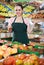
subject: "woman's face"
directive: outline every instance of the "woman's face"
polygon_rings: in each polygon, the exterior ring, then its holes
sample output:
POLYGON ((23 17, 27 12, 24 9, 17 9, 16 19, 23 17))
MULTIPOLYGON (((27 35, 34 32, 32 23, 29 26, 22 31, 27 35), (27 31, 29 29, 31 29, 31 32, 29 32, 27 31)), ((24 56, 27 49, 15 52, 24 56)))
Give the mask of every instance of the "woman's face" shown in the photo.
POLYGON ((21 16, 23 12, 22 8, 19 6, 15 6, 15 12, 17 16, 21 16))

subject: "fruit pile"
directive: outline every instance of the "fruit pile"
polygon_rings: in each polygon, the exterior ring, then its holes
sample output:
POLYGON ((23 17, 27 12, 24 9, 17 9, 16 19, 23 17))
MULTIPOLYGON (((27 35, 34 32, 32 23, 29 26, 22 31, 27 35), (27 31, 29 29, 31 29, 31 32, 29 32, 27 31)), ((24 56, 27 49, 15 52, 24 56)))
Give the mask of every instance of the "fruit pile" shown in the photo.
POLYGON ((9 5, 1 3, 0 4, 0 11, 5 12, 11 11, 15 8, 13 7, 12 6, 8 4, 9 5))
POLYGON ((40 55, 39 52, 35 52, 37 51, 33 52, 33 50, 32 52, 33 46, 28 46, 24 44, 22 44, 18 42, 14 41, 16 42, 9 42, 5 40, 4 42, 4 40, 0 40, 0 45, 1 45, 0 48, 0 59, 2 59, 2 57, 6 58, 7 56, 15 54, 14 55, 17 53, 20 54, 21 53, 30 54, 34 54, 38 56, 40 55), (2 46, 1 44, 2 43, 2 46), (14 52, 14 50, 15 50, 15 51, 14 52))
POLYGON ((44 18, 44 13, 39 13, 35 14, 32 14, 28 16, 31 17, 33 19, 38 18, 36 19, 40 18, 44 18))
POLYGON ((24 10, 26 12, 32 12, 33 9, 34 11, 35 7, 29 5, 25 7, 24 10))
POLYGON ((15 10, 13 9, 15 8, 10 5, 8 5, 0 3, 0 15, 3 16, 8 17, 15 16, 15 14, 11 11, 15 10))
POLYGON ((11 12, 4 13, 6 12, 3 13, 2 11, 0 14, 1 16, 10 17, 15 16, 15 14, 14 13, 10 11, 11 12))
POLYGON ((24 10, 23 17, 29 17, 29 16, 32 12, 33 11, 35 10, 35 7, 31 6, 27 5, 29 6, 27 6, 22 10, 24 10))
MULTIPOLYGON (((36 51, 40 53, 41 54, 43 54, 44 52, 43 53, 44 49, 44 42, 37 43, 35 42, 30 42, 30 44, 28 44, 32 47, 32 51, 35 51, 36 53, 36 51)), ((29 46, 28 47, 29 49, 29 46)))
POLYGON ((0 46, 1 44, 0 49, 0 58, 1 60, 3 56, 4 58, 8 56, 13 54, 18 53, 18 48, 20 48, 22 50, 28 50, 28 47, 25 45, 17 43, 19 42, 14 42, 18 44, 13 44, 10 42, 8 42, 3 40, 1 41, 0 42, 0 46), (1 45, 2 42, 3 45, 1 45), (15 51, 14 52, 14 50, 15 50, 15 51))
POLYGON ((5 12, 7 12, 7 8, 6 8, 2 5, 0 3, 0 11, 5 12))
POLYGON ((5 5, 12 10, 14 10, 14 7, 8 4, 9 5, 5 5))
POLYGON ((2 59, 4 57, 5 58, 10 55, 13 54, 17 53, 17 49, 15 48, 11 48, 6 45, 2 45, 1 47, 0 45, 0 59, 2 59), (15 50, 15 51, 14 52, 14 50, 15 50))
POLYGON ((10 56, 4 59, 3 64, 4 65, 44 65, 44 61, 43 63, 44 59, 42 59, 42 60, 35 55, 33 53, 32 55, 28 54, 20 54, 15 56, 10 56), (10 61, 11 59, 11 63, 10 61))
MULTIPOLYGON (((11 11, 14 11, 14 7, 8 4, 9 5, 4 4, 0 4, 0 15, 3 16, 8 17, 15 16, 15 13, 11 11)), ((24 10, 23 17, 28 17, 31 12, 36 8, 32 6, 30 6, 29 5, 25 7, 24 10)))

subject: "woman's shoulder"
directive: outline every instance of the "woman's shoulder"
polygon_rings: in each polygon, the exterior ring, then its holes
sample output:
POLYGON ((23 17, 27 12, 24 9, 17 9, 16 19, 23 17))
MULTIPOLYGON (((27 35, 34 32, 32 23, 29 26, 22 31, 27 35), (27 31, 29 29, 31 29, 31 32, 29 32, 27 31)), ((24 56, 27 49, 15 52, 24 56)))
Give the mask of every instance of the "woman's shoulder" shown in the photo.
POLYGON ((16 18, 15 17, 12 17, 8 20, 12 20, 16 18))
POLYGON ((24 22, 26 23, 30 23, 31 18, 30 20, 30 18, 25 18, 24 16, 24 22))
POLYGON ((16 17, 12 17, 9 19, 9 23, 13 23, 13 22, 15 18, 16 17))
POLYGON ((33 25, 32 20, 31 18, 24 18, 24 22, 28 25, 28 24, 33 25))
POLYGON ((23 17, 25 21, 29 22, 30 20, 31 22, 31 18, 27 18, 23 17))

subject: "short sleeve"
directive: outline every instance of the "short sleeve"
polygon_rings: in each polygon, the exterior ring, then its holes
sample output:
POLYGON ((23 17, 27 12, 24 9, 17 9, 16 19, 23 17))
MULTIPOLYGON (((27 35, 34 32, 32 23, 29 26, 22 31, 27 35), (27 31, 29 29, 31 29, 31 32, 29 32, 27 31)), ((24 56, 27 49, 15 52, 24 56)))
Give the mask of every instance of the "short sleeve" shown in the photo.
POLYGON ((8 21, 8 29, 11 28, 12 28, 12 23, 13 23, 15 18, 10 18, 8 21))
POLYGON ((27 18, 25 19, 25 23, 27 26, 27 33, 31 33, 32 29, 33 31, 34 23, 31 22, 33 21, 29 18, 27 18))
POLYGON ((15 17, 14 18, 10 18, 8 21, 8 27, 12 27, 11 26, 14 21, 15 17))

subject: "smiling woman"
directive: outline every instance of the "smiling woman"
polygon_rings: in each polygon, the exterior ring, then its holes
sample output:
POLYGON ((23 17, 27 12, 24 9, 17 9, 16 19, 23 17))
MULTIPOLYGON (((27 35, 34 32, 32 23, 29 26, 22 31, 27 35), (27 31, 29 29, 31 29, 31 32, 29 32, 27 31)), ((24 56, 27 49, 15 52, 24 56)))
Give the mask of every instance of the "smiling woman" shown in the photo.
POLYGON ((9 19, 8 30, 11 31, 12 29, 13 33, 13 36, 12 41, 17 41, 24 44, 28 44, 29 42, 29 41, 28 37, 27 32, 31 32, 32 29, 31 28, 33 24, 32 21, 30 24, 30 19, 26 18, 25 18, 21 15, 23 15, 23 6, 22 5, 18 3, 18 4, 15 5, 15 9, 16 17, 14 17, 9 19), (30 26, 31 26, 31 27, 30 28, 30 26))

